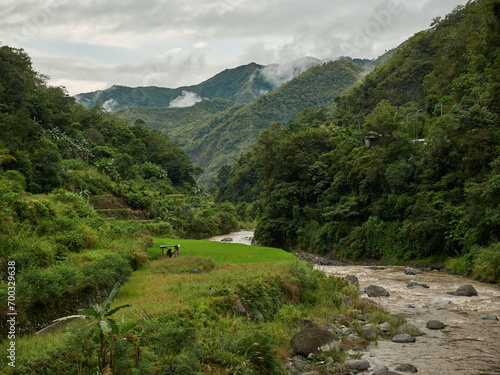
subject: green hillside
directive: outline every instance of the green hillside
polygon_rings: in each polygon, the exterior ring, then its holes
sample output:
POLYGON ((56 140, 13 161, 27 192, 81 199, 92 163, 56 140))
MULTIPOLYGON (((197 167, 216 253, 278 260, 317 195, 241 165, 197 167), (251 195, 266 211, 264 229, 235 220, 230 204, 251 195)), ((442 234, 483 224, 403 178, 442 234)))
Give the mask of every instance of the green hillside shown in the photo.
POLYGON ((359 78, 362 68, 355 63, 344 60, 340 60, 316 66, 281 86, 280 88, 258 98, 248 105, 235 105, 224 111, 216 112, 231 103, 218 100, 201 102, 189 108, 131 108, 124 111, 119 111, 118 115, 127 117, 131 123, 138 118, 145 120, 147 126, 164 131, 177 141, 195 164, 202 167, 204 172, 199 179, 199 183, 208 184, 213 180, 219 168, 225 165, 230 165, 241 152, 247 151, 256 140, 259 131, 267 128, 274 121, 287 121, 305 108, 326 106, 332 103, 334 98, 346 92, 359 78))
MULTIPOLYGON (((235 207, 228 203, 215 204, 198 188, 193 176, 199 173, 183 150, 165 134, 137 123, 133 126, 97 107, 87 110, 66 93, 63 88, 47 86, 46 77, 34 71, 29 56, 22 50, 0 45, 0 313, 6 314, 8 301, 7 264, 15 264, 17 325, 24 332, 33 332, 64 314, 73 314, 109 290, 118 281, 124 283, 133 271, 147 262, 147 247, 152 245, 152 236, 183 236, 191 238, 204 238, 237 230, 240 225, 235 207)), ((6 320, 0 322, 0 333, 6 338, 6 320)))
POLYGON ((367 76, 347 94, 336 100, 337 108, 329 119, 322 110, 307 110, 285 126, 274 125, 260 133, 258 141, 249 153, 243 155, 229 168, 220 169, 216 183, 220 201, 254 201, 261 209, 255 236, 260 244, 288 249, 303 249, 347 259, 376 259, 395 260, 426 259, 430 262, 455 257, 448 265, 456 272, 495 282, 500 282, 500 187, 499 183, 500 167, 500 7, 498 1, 489 0, 468 3, 410 39, 383 65, 367 76))
POLYGON ((244 105, 231 101, 217 98, 211 100, 205 99, 189 107, 175 108, 148 108, 132 107, 116 111, 115 115, 127 119, 131 125, 138 119, 143 120, 146 125, 150 128, 163 131, 167 134, 174 140, 182 144, 188 143, 194 139, 202 127, 206 126, 214 119, 217 114, 222 113, 233 107, 238 108, 244 105))

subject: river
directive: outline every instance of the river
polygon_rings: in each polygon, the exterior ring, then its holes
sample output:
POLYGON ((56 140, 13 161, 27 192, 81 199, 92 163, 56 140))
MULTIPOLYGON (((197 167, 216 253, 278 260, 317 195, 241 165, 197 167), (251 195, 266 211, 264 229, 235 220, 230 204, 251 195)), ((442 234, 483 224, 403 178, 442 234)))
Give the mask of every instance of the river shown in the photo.
POLYGON ((404 314, 407 322, 415 325, 427 334, 416 338, 416 343, 403 344, 381 339, 377 345, 372 345, 364 356, 372 366, 385 365, 392 371, 397 365, 407 363, 414 365, 418 370, 418 374, 462 375, 500 375, 500 321, 478 320, 487 315, 500 316, 500 289, 498 285, 481 283, 442 271, 425 272, 418 275, 406 275, 403 267, 392 266, 377 270, 366 266, 316 266, 324 272, 341 276, 352 274, 358 276, 361 292, 367 286, 372 284, 382 286, 391 293, 389 297, 372 298, 388 311, 394 314, 404 314), (465 284, 472 284, 477 291, 478 297, 463 297, 446 294, 465 284), (446 324, 443 330, 431 330, 426 328, 426 323, 430 320, 438 320, 446 324), (406 287, 411 280, 426 284, 428 289, 418 286, 406 287))
POLYGON ((226 239, 230 239, 232 240, 228 242, 235 243, 239 243, 249 245, 251 245, 254 233, 254 231, 252 230, 243 230, 235 232, 225 235, 217 236, 209 238, 206 240, 215 241, 221 241, 226 239))
MULTIPOLYGON (((315 266, 319 269, 329 274, 344 276, 351 274, 358 276, 361 292, 367 286, 372 284, 382 286, 391 293, 389 297, 371 298, 392 314, 404 314, 407 322, 415 325, 427 334, 416 338, 416 342, 406 344, 396 343, 381 338, 377 344, 372 344, 362 357, 369 361, 372 369, 378 365, 385 365, 391 370, 401 364, 412 363, 418 370, 418 374, 433 375, 500 375, 500 321, 480 320, 483 316, 492 315, 500 317, 500 286, 477 282, 470 279, 450 274, 444 271, 433 271, 415 275, 405 275, 405 267, 395 266, 375 268, 374 267, 346 265, 347 266, 315 266), (472 284, 477 291, 478 296, 464 297, 446 294, 465 284, 472 284), (430 320, 438 320, 446 324, 443 330, 431 330, 426 328, 426 323, 430 320), (429 288, 406 286, 411 279, 426 284, 429 288)), ((251 244, 252 231, 241 231, 224 236, 212 237, 217 241, 226 238, 232 238, 234 243, 242 243, 251 244)))

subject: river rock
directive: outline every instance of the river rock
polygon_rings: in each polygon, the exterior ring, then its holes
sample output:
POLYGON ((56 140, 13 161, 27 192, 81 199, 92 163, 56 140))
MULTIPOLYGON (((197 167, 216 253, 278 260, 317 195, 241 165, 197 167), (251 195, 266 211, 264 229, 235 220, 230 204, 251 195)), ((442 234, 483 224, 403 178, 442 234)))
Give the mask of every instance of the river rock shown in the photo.
POLYGON ((327 330, 328 331, 332 333, 341 334, 342 332, 338 326, 332 323, 327 322, 323 324, 322 328, 327 330))
POLYGON ((301 319, 298 323, 298 326, 302 329, 310 328, 314 328, 318 327, 318 325, 313 318, 309 318, 305 319, 301 319))
POLYGON ((403 364, 399 365, 393 370, 398 371, 410 373, 417 373, 418 371, 416 367, 410 364, 403 364))
POLYGON ((412 287, 417 286, 425 288, 429 288, 429 286, 423 283, 421 283, 417 281, 412 280, 408 282, 407 287, 412 287))
POLYGON ((364 289, 365 293, 370 297, 389 297, 390 295, 388 291, 384 288, 379 286, 374 285, 370 285, 364 289))
POLYGON ((428 305, 427 305, 423 307, 436 306, 442 306, 447 305, 452 303, 448 300, 442 300, 444 301, 439 301, 433 302, 428 305))
POLYGON ((407 275, 415 275, 422 274, 423 272, 423 271, 409 267, 405 269, 404 273, 407 275))
POLYGON ((307 362, 298 358, 289 358, 284 361, 284 366, 288 373, 296 375, 307 373, 311 371, 312 371, 312 366, 307 362))
POLYGON ((488 315, 484 316, 478 319, 479 320, 484 320, 499 321, 498 317, 494 315, 488 315))
POLYGON ((367 267, 365 268, 367 269, 374 270, 376 271, 383 270, 387 269, 385 267, 373 266, 369 266, 367 267))
POLYGON ((371 375, 401 375, 400 373, 388 370, 380 370, 375 372, 374 373, 373 371, 371 375))
POLYGON ((369 340, 375 340, 377 337, 377 333, 372 327, 368 326, 362 326, 360 330, 363 337, 369 340))
POLYGON ((426 335, 426 333, 420 330, 418 327, 411 323, 406 323, 400 328, 400 332, 404 333, 405 332, 412 336, 419 336, 426 335))
POLYGON ((446 292, 449 294, 457 296, 466 296, 468 297, 473 296, 477 296, 478 294, 475 288, 470 284, 466 284, 459 287, 456 291, 452 292, 446 292))
POLYGON ((349 296, 343 295, 342 298, 343 304, 347 306, 351 304, 351 300, 349 296))
POLYGON ((435 263, 431 264, 430 268, 431 270, 435 270, 440 271, 445 268, 445 267, 446 266, 441 263, 435 263))
POLYGON ((346 280, 351 284, 356 287, 359 288, 359 282, 358 278, 354 275, 347 275, 343 278, 346 280))
POLYGON ((383 365, 379 365, 375 366, 372 370, 372 374, 380 371, 387 371, 390 369, 387 366, 383 365))
POLYGON ((443 329, 445 327, 444 323, 441 322, 437 320, 429 320, 426 325, 426 326, 428 329, 437 330, 443 329))
POLYGON ((295 334, 290 340, 290 344, 294 352, 307 357, 310 353, 317 354, 330 351, 332 350, 337 351, 342 348, 342 343, 340 339, 324 329, 320 328, 307 328, 295 334))
POLYGON ((412 336, 407 333, 403 333, 396 335, 392 338, 392 342, 403 343, 411 343, 416 341, 416 339, 412 336))
POLYGON ((381 324, 380 324, 378 328, 379 328, 379 331, 386 334, 391 332, 392 328, 392 327, 389 322, 385 322, 381 324))
POLYGON ((345 363, 347 369, 352 370, 362 371, 366 370, 370 367, 370 363, 365 359, 353 359, 351 360, 347 360, 345 363))
POLYGON ((224 238, 219 241, 223 242, 233 242, 233 239, 228 237, 229 238, 224 238))

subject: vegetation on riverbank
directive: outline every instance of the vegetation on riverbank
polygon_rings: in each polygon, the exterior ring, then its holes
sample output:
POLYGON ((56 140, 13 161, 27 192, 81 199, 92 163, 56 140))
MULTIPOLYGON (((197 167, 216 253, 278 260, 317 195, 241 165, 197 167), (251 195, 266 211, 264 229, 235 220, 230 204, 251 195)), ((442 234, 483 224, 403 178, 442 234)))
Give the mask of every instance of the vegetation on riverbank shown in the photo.
POLYGON ((459 258, 451 263, 452 269, 484 280, 499 282, 500 186, 500 132, 499 85, 500 21, 497 1, 476 1, 458 7, 443 20, 436 19, 430 28, 409 39, 391 58, 346 95, 336 99, 337 106, 331 116, 325 109, 308 109, 286 124, 276 122, 259 135, 258 141, 250 152, 241 156, 234 164, 219 171, 216 188, 220 201, 255 202, 259 209, 255 239, 262 245, 328 254, 341 259, 380 259, 404 261, 427 258, 442 259, 459 258))
MULTIPOLYGON (((133 274, 128 283, 123 286, 110 308, 131 304, 111 318, 124 328, 131 322, 138 325, 125 332, 109 334, 107 355, 113 360, 110 366, 116 374, 158 374, 171 373, 194 374, 206 373, 215 374, 284 374, 281 360, 289 356, 291 337, 301 329, 301 319, 314 319, 317 324, 330 323, 335 324, 335 317, 342 315, 342 324, 351 327, 349 331, 339 335, 343 337, 360 329, 360 313, 364 314, 366 322, 376 325, 388 320, 396 332, 399 321, 359 299, 359 291, 343 280, 314 270, 311 265, 296 259, 276 261, 277 253, 285 260, 290 255, 278 249, 270 250, 269 258, 263 257, 262 263, 240 263, 247 257, 236 244, 213 244, 197 240, 196 246, 205 256, 186 255, 181 251, 180 257, 152 261, 133 274), (240 253, 242 258, 235 263, 225 261, 222 252, 227 254, 240 253), (244 313, 238 313, 234 306, 238 299, 250 309, 244 313), (210 252, 217 247, 224 250, 210 252)), ((0 359, 6 374, 95 374, 98 364, 99 345, 91 339, 100 328, 85 322, 73 321, 69 327, 46 335, 19 338, 17 344, 17 365, 15 369, 5 366, 5 358, 0 359)), ((345 351, 327 353, 319 358, 331 356, 339 368, 347 357, 345 351)), ((345 341, 345 349, 370 342, 360 337, 357 342, 345 341)), ((243 245, 248 253, 258 248, 243 245)))

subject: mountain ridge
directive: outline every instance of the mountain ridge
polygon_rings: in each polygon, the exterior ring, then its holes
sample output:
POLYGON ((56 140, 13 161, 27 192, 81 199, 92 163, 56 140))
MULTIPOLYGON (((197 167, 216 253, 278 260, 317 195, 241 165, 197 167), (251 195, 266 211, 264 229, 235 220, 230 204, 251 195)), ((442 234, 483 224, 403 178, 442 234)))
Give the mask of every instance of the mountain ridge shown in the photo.
MULTIPOLYGON (((184 107, 192 105, 204 99, 211 99, 220 98, 240 103, 249 103, 258 97, 278 88, 287 82, 315 66, 323 64, 334 59, 325 59, 321 60, 313 57, 305 57, 281 64, 260 65, 254 62, 248 64, 226 69, 198 84, 173 88, 153 86, 131 87, 120 85, 113 85, 107 89, 78 94, 74 96, 77 101, 88 109, 98 105, 111 112, 122 109, 133 107, 184 107)), ((373 60, 365 59, 354 59, 347 57, 340 57, 337 59, 346 59, 354 62, 361 66, 365 66, 373 60)))

